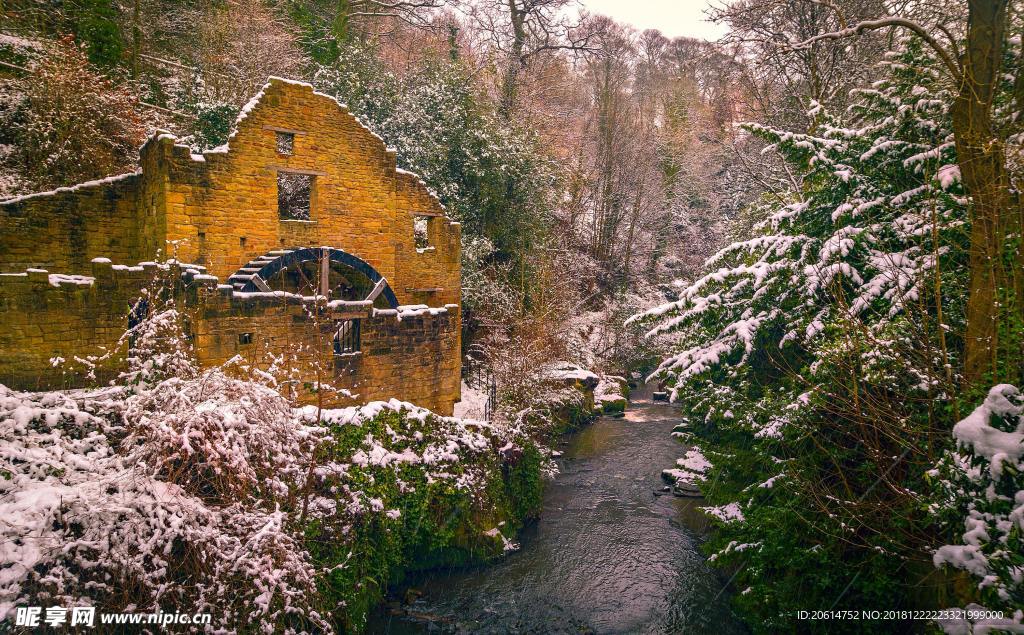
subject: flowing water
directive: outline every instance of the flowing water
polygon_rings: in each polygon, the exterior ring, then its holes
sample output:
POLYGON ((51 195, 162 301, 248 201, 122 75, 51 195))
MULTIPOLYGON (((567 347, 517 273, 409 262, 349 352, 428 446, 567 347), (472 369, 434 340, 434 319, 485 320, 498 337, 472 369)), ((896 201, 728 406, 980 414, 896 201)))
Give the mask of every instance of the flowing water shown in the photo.
POLYGON ((410 605, 383 611, 370 623, 370 632, 399 634, 432 632, 485 633, 712 633, 722 635, 746 632, 729 610, 725 580, 707 564, 697 548, 706 521, 696 508, 701 501, 654 494, 661 489, 660 470, 671 466, 684 449, 669 435, 679 416, 673 407, 652 402, 643 388, 622 419, 603 417, 564 440, 564 455, 558 459, 561 473, 546 489, 541 517, 520 534, 521 548, 496 564, 472 569, 433 571, 412 582, 422 595, 410 605))

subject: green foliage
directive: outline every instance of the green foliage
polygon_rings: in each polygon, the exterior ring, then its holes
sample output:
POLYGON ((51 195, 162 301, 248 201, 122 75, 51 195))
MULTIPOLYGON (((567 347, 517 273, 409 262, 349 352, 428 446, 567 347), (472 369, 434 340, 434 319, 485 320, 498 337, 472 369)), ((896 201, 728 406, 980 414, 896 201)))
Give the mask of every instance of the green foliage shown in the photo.
POLYGON ((352 39, 349 27, 348 0, 303 0, 290 2, 288 6, 289 15, 302 34, 302 44, 312 60, 319 65, 333 65, 341 60, 344 43, 352 39), (324 15, 330 15, 334 19, 325 19, 324 15), (325 8, 325 4, 333 5, 325 8))
POLYGON ((206 151, 227 143, 240 110, 238 105, 211 97, 201 77, 193 76, 190 81, 179 87, 172 96, 171 102, 174 108, 193 115, 187 122, 188 126, 183 132, 183 140, 188 143, 194 152, 206 151))
POLYGON ((203 102, 194 105, 193 111, 196 116, 193 126, 193 138, 192 147, 200 151, 213 148, 227 143, 233 124, 239 114, 239 108, 231 104, 211 104, 203 102))
POLYGON ((543 491, 542 474, 542 469, 543 458, 539 449, 536 445, 530 444, 523 448, 522 454, 515 463, 505 468, 506 476, 504 480, 505 489, 503 497, 511 503, 511 517, 515 519, 536 518, 541 508, 541 496, 543 491))
POLYGON ((602 414, 612 414, 625 412, 626 402, 625 398, 620 400, 608 401, 603 402, 601 410, 602 414))
POLYGON ((319 449, 318 466, 345 465, 343 478, 327 477, 320 494, 337 500, 336 514, 308 522, 305 529, 306 542, 315 563, 325 572, 319 585, 327 607, 338 607, 333 615, 344 631, 362 629, 367 614, 389 585, 399 583, 407 572, 426 568, 484 562, 504 553, 504 539, 492 531, 499 527, 502 534, 513 536, 523 520, 538 513, 541 493, 541 454, 535 445, 524 438, 511 453, 503 454, 492 448, 444 466, 445 476, 431 475, 432 466, 414 462, 399 462, 388 465, 364 464, 349 461, 368 436, 387 443, 391 451, 402 452, 406 442, 400 439, 430 439, 440 423, 433 415, 420 418, 386 410, 359 425, 330 423, 330 439, 319 449), (396 514, 378 513, 380 509, 397 510, 396 514))
POLYGON ((122 61, 124 47, 119 26, 117 21, 118 13, 111 0, 80 0, 70 5, 68 17, 76 37, 87 49, 89 61, 96 66, 107 69, 113 68, 122 61))

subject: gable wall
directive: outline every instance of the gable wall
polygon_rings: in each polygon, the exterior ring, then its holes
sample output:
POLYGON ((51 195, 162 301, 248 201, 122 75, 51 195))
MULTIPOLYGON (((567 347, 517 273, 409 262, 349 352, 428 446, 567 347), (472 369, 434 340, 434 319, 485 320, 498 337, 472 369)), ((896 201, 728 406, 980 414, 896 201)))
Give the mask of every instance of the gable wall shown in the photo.
POLYGON ((166 137, 147 151, 161 155, 169 166, 167 201, 167 239, 178 242, 179 260, 205 265, 212 274, 225 279, 246 263, 270 251, 285 248, 327 246, 338 248, 364 259, 388 279, 401 304, 426 303, 434 306, 458 302, 459 226, 443 217, 443 209, 417 178, 396 170, 395 155, 332 98, 315 93, 310 86, 274 79, 239 124, 225 151, 206 152, 200 159, 166 137), (316 181, 310 222, 279 219, 276 176, 281 170, 315 174, 316 181), (414 247, 413 216, 417 213, 434 215, 436 249, 419 254, 414 247), (276 131, 294 131, 294 152, 288 156, 277 152, 276 131), (420 292, 415 290, 443 288, 446 292, 420 292))

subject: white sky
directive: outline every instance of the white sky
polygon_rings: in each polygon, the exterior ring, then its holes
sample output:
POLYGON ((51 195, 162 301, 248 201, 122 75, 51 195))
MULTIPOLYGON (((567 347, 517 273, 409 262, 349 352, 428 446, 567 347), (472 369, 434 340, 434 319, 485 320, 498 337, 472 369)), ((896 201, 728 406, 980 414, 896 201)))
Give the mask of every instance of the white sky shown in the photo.
POLYGON ((590 12, 609 16, 620 22, 631 25, 640 30, 651 28, 657 29, 669 37, 684 36, 702 39, 715 40, 725 34, 725 27, 706 21, 705 10, 712 4, 712 0, 578 0, 590 12))

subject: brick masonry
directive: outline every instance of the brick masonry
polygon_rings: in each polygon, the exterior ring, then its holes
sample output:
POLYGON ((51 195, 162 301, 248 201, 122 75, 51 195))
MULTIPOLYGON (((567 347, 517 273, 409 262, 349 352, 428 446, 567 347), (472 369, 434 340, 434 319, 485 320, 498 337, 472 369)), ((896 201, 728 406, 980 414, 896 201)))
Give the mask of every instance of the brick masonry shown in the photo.
MULTIPOLYGON (((197 279, 187 268, 179 286, 187 310, 196 357, 206 367, 240 356, 254 367, 270 368, 273 357, 291 356, 307 382, 317 377, 354 393, 354 397, 331 396, 331 405, 397 397, 448 415, 459 398, 460 226, 445 217, 443 208, 415 175, 396 169, 395 154, 332 98, 314 92, 309 85, 273 78, 244 110, 227 146, 196 156, 168 134, 155 135, 142 147, 139 173, 0 202, 0 277, 0 383, 19 389, 85 385, 94 380, 81 373, 68 373, 50 364, 54 356, 69 360, 112 350, 127 327, 128 310, 160 269, 145 262, 169 258, 206 267, 197 279), (321 246, 342 250, 368 263, 387 280, 400 305, 429 305, 434 311, 384 310, 348 305, 312 316, 309 304, 281 294, 242 294, 222 284, 249 261, 276 250, 321 246), (310 221, 280 220, 276 177, 282 171, 314 175, 310 221), (360 318, 362 347, 360 354, 334 356, 331 335, 340 319, 360 318), (416 249, 413 225, 415 217, 428 217, 428 249, 416 249), (278 152, 277 133, 293 134, 292 153, 278 152)), ((123 353, 115 353, 95 370, 96 382, 112 377, 123 364, 123 353)))

